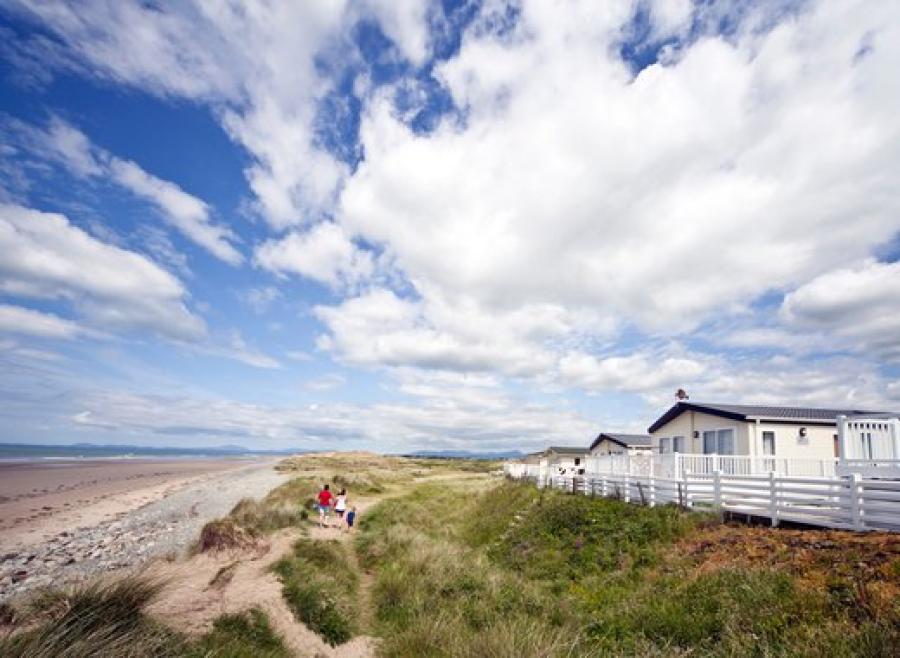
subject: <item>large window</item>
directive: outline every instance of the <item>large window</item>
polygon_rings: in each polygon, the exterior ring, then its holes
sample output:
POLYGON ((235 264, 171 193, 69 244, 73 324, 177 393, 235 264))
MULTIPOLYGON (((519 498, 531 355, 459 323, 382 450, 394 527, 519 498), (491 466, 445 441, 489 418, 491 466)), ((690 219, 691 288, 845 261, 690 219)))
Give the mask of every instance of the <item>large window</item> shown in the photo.
POLYGON ((671 438, 661 438, 659 445, 659 451, 662 455, 671 452, 671 438))
POLYGON ((684 437, 680 436, 677 436, 672 438, 672 448, 673 452, 678 453, 684 453, 684 437))
POLYGON ((734 455, 734 429, 722 429, 720 430, 711 430, 703 432, 703 450, 704 454, 734 455))

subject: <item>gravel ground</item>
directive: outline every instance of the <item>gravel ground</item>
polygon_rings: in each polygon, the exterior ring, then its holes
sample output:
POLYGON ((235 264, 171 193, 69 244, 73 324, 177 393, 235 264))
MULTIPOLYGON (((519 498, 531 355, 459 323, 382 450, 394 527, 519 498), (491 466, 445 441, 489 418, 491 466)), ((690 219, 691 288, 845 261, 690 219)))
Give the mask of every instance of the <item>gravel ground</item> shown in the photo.
POLYGON ((271 463, 223 473, 192 483, 162 499, 98 525, 60 534, 44 544, 24 552, 0 556, 0 601, 33 589, 51 584, 59 585, 115 569, 136 566, 152 558, 182 553, 196 540, 202 527, 207 521, 225 515, 241 498, 260 498, 289 477, 275 472, 271 463))

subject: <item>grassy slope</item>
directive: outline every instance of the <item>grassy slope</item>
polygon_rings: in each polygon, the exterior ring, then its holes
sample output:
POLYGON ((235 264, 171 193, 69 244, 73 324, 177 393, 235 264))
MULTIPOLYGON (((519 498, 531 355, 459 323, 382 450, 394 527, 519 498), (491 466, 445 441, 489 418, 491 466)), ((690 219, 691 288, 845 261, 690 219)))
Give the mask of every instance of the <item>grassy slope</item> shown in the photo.
POLYGON ((143 610, 159 593, 161 585, 139 577, 127 577, 108 583, 97 583, 60 590, 47 591, 31 600, 26 610, 19 611, 29 619, 29 628, 0 640, 0 656, 11 658, 82 658, 86 656, 103 656, 137 658, 285 658, 289 655, 281 640, 272 630, 264 613, 256 608, 238 615, 224 615, 218 618, 210 632, 199 638, 187 638, 165 627, 148 617, 143 610))
POLYGON ((291 553, 283 558, 273 567, 283 583, 283 595, 297 618, 333 646, 350 640, 358 630, 356 623, 359 615, 356 605, 359 577, 347 555, 348 547, 339 541, 316 541, 302 538, 295 544, 291 553))
MULTIPOLYGON (((891 656, 900 637, 900 610, 894 587, 900 583, 900 544, 891 539, 877 576, 861 582, 853 565, 861 553, 838 535, 838 545, 849 547, 828 564, 830 584, 825 585, 811 573, 824 565, 778 563, 759 558, 741 559, 740 543, 713 547, 719 561, 690 551, 700 538, 721 532, 713 517, 681 512, 671 507, 648 509, 609 500, 593 500, 506 483, 498 489, 477 494, 449 486, 424 485, 401 499, 384 502, 365 519, 357 545, 363 563, 378 573, 374 593, 384 655, 525 656, 568 655, 891 656)), ((792 536, 789 531, 763 531, 775 543, 792 536)))

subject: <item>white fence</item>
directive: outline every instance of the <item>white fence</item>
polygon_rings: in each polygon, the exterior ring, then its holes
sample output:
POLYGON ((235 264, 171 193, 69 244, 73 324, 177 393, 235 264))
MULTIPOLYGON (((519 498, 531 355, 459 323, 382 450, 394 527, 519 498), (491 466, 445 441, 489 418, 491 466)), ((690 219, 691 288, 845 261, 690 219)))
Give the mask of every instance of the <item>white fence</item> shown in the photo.
POLYGON ((587 459, 585 472, 590 473, 622 474, 680 479, 690 475, 711 475, 717 471, 730 475, 763 475, 774 471, 777 475, 831 478, 836 476, 837 459, 795 458, 786 458, 771 456, 756 456, 676 453, 659 454, 648 451, 596 456, 587 459))
POLYGON ((619 473, 542 477, 541 473, 533 474, 534 470, 509 468, 527 464, 508 464, 506 470, 510 477, 534 480, 538 485, 561 489, 579 494, 619 498, 625 501, 653 506, 668 503, 675 503, 690 508, 710 508, 770 519, 773 526, 786 521, 825 527, 858 530, 885 530, 900 531, 900 480, 866 479, 857 473, 845 478, 824 479, 817 477, 787 476, 770 473, 766 476, 738 475, 715 471, 711 474, 692 474, 682 478, 667 478, 619 473))

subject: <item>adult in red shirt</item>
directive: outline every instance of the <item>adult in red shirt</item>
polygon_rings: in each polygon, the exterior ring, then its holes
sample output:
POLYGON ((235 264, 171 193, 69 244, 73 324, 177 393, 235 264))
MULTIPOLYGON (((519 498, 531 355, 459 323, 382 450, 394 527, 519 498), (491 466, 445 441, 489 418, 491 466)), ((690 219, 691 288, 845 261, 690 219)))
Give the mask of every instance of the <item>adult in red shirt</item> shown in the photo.
POLYGON ((318 493, 317 500, 319 512, 319 527, 328 527, 328 516, 334 496, 330 490, 329 484, 324 484, 323 489, 318 493))

